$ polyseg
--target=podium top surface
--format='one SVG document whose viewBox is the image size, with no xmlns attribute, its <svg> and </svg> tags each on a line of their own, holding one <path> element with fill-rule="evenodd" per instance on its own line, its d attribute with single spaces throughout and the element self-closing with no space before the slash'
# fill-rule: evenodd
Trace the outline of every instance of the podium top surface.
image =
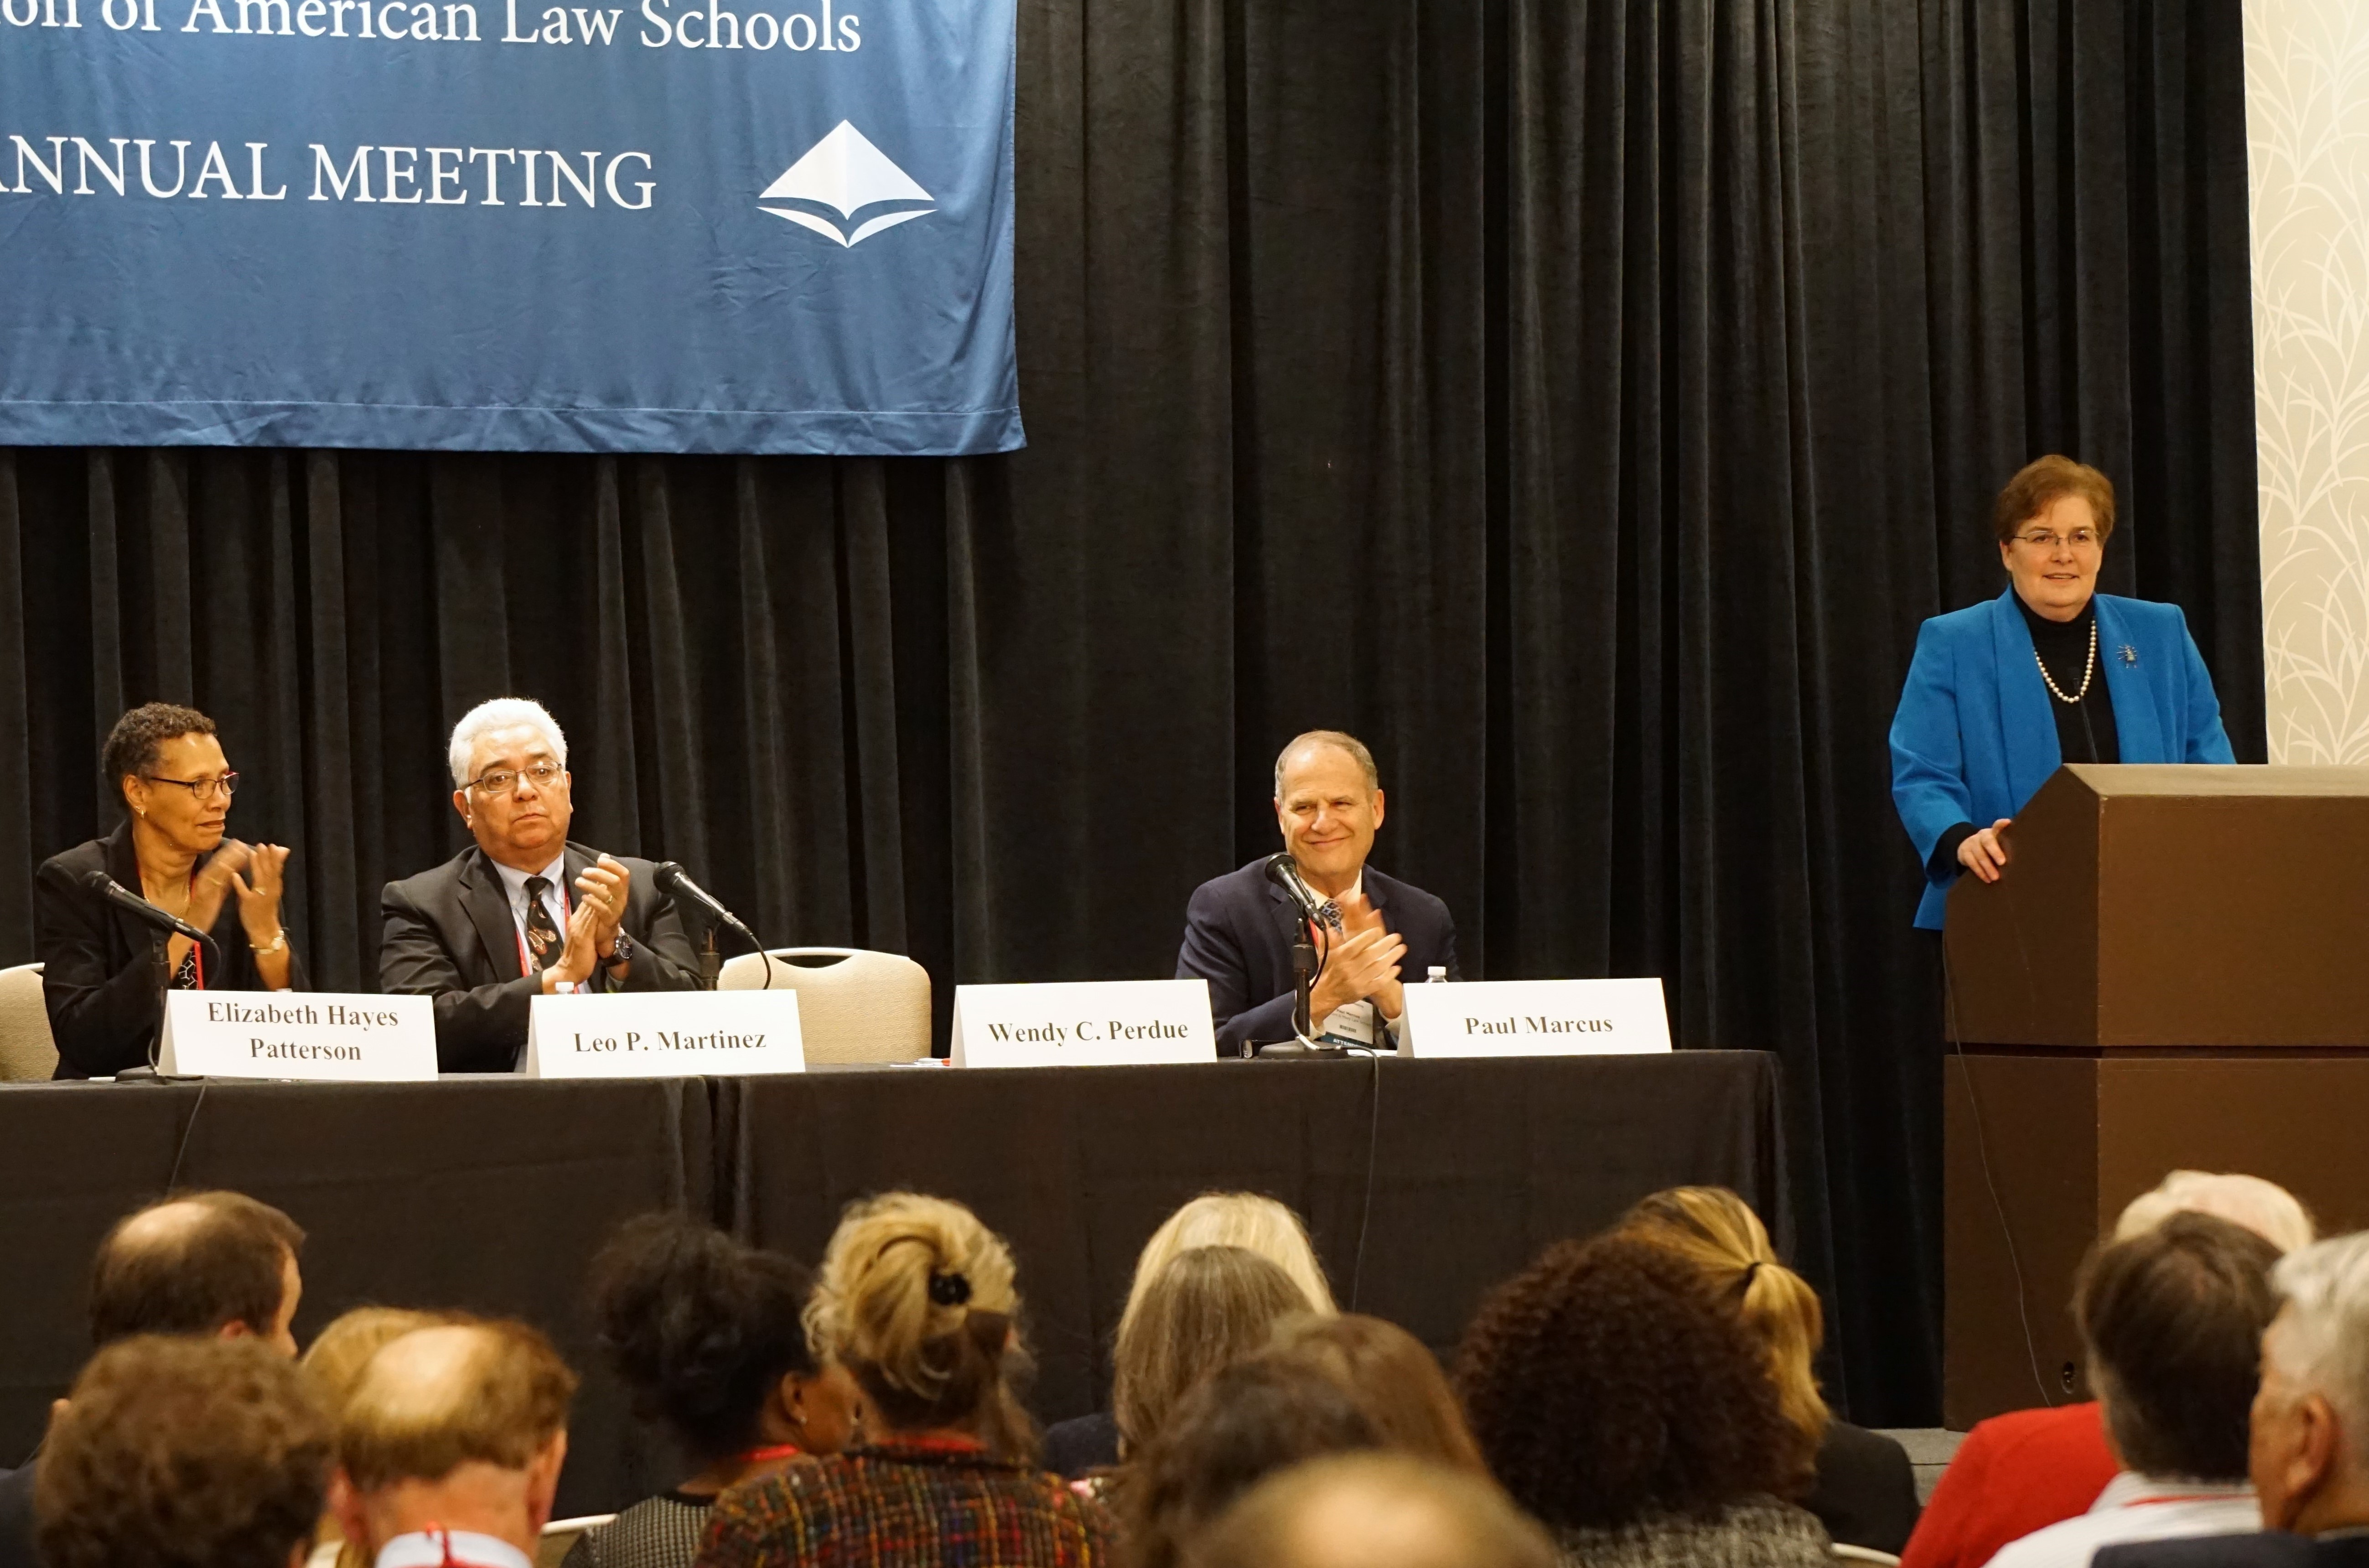
<svg viewBox="0 0 2369 1568">
<path fill-rule="evenodd" d="M 2100 798 L 2148 797 L 2226 797 L 2334 798 L 2369 796 L 2369 767 L 2191 764 L 2066 764 L 2059 773 L 2069 775 Z"/>
<path fill-rule="evenodd" d="M 1950 892 L 1945 936 L 1954 1037 L 1966 1044 L 2099 1048 L 2243 1047 L 2369 1049 L 2369 966 L 2360 956 L 2369 920 L 2369 768 L 2241 765 L 2073 765 L 2059 768 L 2002 831 L 2009 864 L 1996 885 L 1962 876 Z"/>
</svg>

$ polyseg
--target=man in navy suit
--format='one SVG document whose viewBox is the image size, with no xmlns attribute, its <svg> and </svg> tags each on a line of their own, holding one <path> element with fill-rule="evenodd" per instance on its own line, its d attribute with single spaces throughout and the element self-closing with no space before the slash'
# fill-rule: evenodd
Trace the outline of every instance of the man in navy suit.
<svg viewBox="0 0 2369 1568">
<path fill-rule="evenodd" d="M 2249 1471 L 2265 1529 L 2259 1533 L 2107 1547 L 2092 1559 L 2093 1568 L 2369 1568 L 2369 1373 L 2362 1348 L 2369 1343 L 2369 1231 L 2330 1239 L 2287 1255 L 2272 1272 L 2272 1287 L 2284 1300 L 2261 1340 L 2260 1383 L 2251 1410 Z"/>
<path fill-rule="evenodd" d="M 1310 1015 L 1317 1037 L 1391 1049 L 1403 1014 L 1402 974 L 1423 978 L 1435 966 L 1457 979 L 1453 920 L 1441 899 L 1370 867 L 1367 863 L 1386 808 L 1371 752 L 1349 734 L 1317 730 L 1295 738 L 1276 759 L 1274 803 L 1284 842 L 1311 888 L 1339 906 L 1345 932 L 1318 933 L 1322 970 L 1312 990 Z M 1176 976 L 1207 980 L 1220 1055 L 1242 1055 L 1244 1047 L 1292 1040 L 1295 989 L 1291 950 L 1307 925 L 1298 907 L 1264 876 L 1265 858 L 1199 886 L 1190 900 Z"/>
</svg>

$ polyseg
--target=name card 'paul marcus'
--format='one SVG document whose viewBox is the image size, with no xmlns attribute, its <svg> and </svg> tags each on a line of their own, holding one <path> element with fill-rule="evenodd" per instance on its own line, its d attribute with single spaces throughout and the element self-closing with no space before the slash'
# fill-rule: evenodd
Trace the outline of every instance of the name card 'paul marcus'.
<svg viewBox="0 0 2369 1568">
<path fill-rule="evenodd" d="M 1332 934 L 1329 954 L 1312 990 L 1310 1014 L 1315 1035 L 1350 1044 L 1392 1046 L 1404 1016 L 1402 974 L 1424 975 L 1434 966 L 1458 979 L 1453 921 L 1445 902 L 1367 864 L 1387 806 L 1371 752 L 1345 732 L 1320 730 L 1299 735 L 1285 747 L 1276 764 L 1274 806 L 1285 845 L 1308 885 L 1340 910 L 1345 932 Z M 1176 977 L 1207 979 L 1219 1056 L 1240 1055 L 1242 1046 L 1291 1040 L 1296 991 L 1290 954 L 1303 925 L 1300 910 L 1264 876 L 1265 858 L 1199 886 L 1190 899 Z"/>
<path fill-rule="evenodd" d="M 445 864 L 386 886 L 382 898 L 381 988 L 386 992 L 433 996 L 439 1066 L 442 1071 L 511 1071 L 526 1041 L 534 994 L 694 990 L 696 960 L 671 898 L 656 887 L 650 862 L 604 854 L 566 841 L 572 808 L 565 736 L 538 703 L 508 697 L 481 704 L 462 718 L 450 743 L 452 802 L 476 843 Z"/>
</svg>

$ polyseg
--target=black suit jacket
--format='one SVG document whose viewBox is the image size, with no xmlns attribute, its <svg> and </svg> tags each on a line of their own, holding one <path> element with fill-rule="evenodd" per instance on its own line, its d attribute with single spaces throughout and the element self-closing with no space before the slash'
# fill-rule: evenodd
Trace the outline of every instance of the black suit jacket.
<svg viewBox="0 0 2369 1568">
<path fill-rule="evenodd" d="M 13 1471 L 0 1472 L 0 1568 L 40 1568 L 32 1501 L 38 1475 L 38 1460 L 34 1460 Z"/>
<path fill-rule="evenodd" d="M 2092 1568 L 2369 1568 L 2369 1537 L 2347 1536 L 2325 1540 L 2281 1531 L 2257 1532 L 2118 1544 L 2100 1548 L 2092 1557 Z"/>
<path fill-rule="evenodd" d="M 1814 1485 L 1801 1505 L 1817 1516 L 1834 1541 L 1900 1556 L 1921 1513 L 1913 1465 L 1901 1444 L 1889 1436 L 1837 1419 L 1829 1422 L 1817 1453 Z"/>
<path fill-rule="evenodd" d="M 1290 1040 L 1295 990 L 1290 952 L 1302 924 L 1298 908 L 1263 876 L 1265 858 L 1199 886 L 1189 901 L 1176 974 L 1179 979 L 1201 978 L 1207 981 L 1219 1055 L 1237 1056 L 1245 1039 L 1254 1045 Z M 1422 982 L 1432 966 L 1444 966 L 1452 979 L 1459 979 L 1452 919 L 1443 900 L 1379 872 L 1369 864 L 1363 869 L 1362 890 L 1388 927 L 1405 942 L 1407 950 L 1400 967 L 1402 982 Z"/>
<path fill-rule="evenodd" d="M 474 845 L 452 860 L 413 877 L 387 884 L 382 897 L 381 990 L 387 993 L 433 996 L 440 1070 L 451 1072 L 505 1072 L 514 1070 L 528 1033 L 531 999 L 541 991 L 539 978 L 523 973 L 510 903 L 496 864 Z M 630 874 L 629 898 L 620 927 L 635 947 L 627 979 L 619 985 L 596 968 L 589 989 L 643 991 L 694 989 L 698 982 L 698 962 L 672 899 L 657 887 L 652 862 L 617 855 Z M 576 880 L 600 858 L 599 853 L 571 841 L 566 845 L 563 876 L 571 898 Z"/>
<path fill-rule="evenodd" d="M 34 896 L 37 955 L 43 964 L 44 1001 L 59 1058 L 57 1079 L 87 1079 L 145 1065 L 162 1024 L 165 979 L 154 960 L 153 929 L 83 885 L 89 872 L 99 869 L 136 895 L 143 887 L 128 819 L 104 839 L 90 841 L 46 860 L 37 873 Z M 210 934 L 214 940 L 223 972 L 217 973 L 209 955 L 206 985 L 211 990 L 268 990 L 255 961 L 235 895 L 227 898 Z M 303 971 L 292 953 L 291 989 L 308 989 Z"/>
</svg>

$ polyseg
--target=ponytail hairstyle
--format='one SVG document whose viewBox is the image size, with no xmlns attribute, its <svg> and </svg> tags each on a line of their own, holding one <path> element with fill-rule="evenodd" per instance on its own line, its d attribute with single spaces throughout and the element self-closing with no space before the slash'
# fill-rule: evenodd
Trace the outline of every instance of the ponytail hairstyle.
<svg viewBox="0 0 2369 1568">
<path fill-rule="evenodd" d="M 1682 1186 L 1650 1195 L 1632 1207 L 1615 1230 L 1679 1255 L 1701 1272 L 1718 1301 L 1734 1312 L 1764 1347 L 1784 1416 L 1808 1446 L 1802 1462 L 1811 1465 L 1832 1416 L 1817 1387 L 1812 1361 L 1823 1340 L 1823 1311 L 1816 1291 L 1778 1258 L 1760 1218 L 1734 1191 L 1717 1186 Z"/>
<path fill-rule="evenodd" d="M 1017 1336 L 1013 1261 L 1004 1242 L 958 1202 L 902 1191 L 853 1202 L 830 1240 L 803 1319 L 814 1353 L 846 1366 L 890 1432 L 951 1427 L 973 1428 L 999 1458 L 1034 1461 L 1038 1436 L 1013 1388 L 1033 1369 Z"/>
</svg>

